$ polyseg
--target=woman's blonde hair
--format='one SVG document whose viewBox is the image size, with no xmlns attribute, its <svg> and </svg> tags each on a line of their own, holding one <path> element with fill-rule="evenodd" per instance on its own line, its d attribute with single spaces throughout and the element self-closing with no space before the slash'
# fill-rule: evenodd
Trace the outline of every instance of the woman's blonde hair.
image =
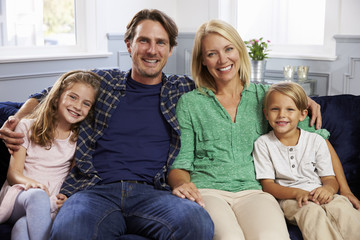
<svg viewBox="0 0 360 240">
<path fill-rule="evenodd" d="M 211 20 L 201 25 L 197 31 L 195 36 L 193 49 L 192 54 L 192 61 L 191 65 L 192 75 L 196 85 L 199 88 L 204 87 L 216 92 L 216 87 L 215 80 L 209 72 L 206 66 L 203 65 L 202 46 L 202 42 L 203 38 L 209 34 L 218 34 L 226 39 L 232 43 L 235 47 L 239 53 L 240 58 L 239 81 L 241 81 L 243 85 L 247 87 L 250 81 L 250 76 L 251 66 L 249 56 L 245 45 L 242 39 L 236 29 L 229 24 L 221 20 Z"/>
<path fill-rule="evenodd" d="M 308 99 L 306 94 L 303 88 L 298 84 L 294 82 L 282 82 L 271 85 L 270 87 L 266 94 L 264 102 L 264 107 L 267 112 L 268 108 L 270 95 L 274 92 L 278 92 L 282 94 L 287 96 L 293 100 L 297 108 L 301 111 L 306 110 L 308 107 Z"/>
<path fill-rule="evenodd" d="M 94 89 L 95 93 L 95 101 L 99 92 L 100 84 L 100 77 L 96 74 L 90 71 L 75 70 L 64 74 L 57 80 L 51 89 L 46 97 L 41 101 L 32 114 L 26 117 L 28 118 L 35 119 L 35 120 L 30 129 L 31 133 L 30 140 L 39 145 L 50 149 L 55 136 L 55 132 L 57 124 L 58 110 L 58 104 L 60 97 L 64 91 L 72 87 L 76 83 L 82 83 L 90 85 Z M 70 141 L 76 142 L 78 135 L 80 123 L 81 122 L 71 125 L 71 130 L 73 134 Z M 93 111 L 95 103 L 94 103 L 87 117 L 88 118 L 92 118 Z"/>
</svg>

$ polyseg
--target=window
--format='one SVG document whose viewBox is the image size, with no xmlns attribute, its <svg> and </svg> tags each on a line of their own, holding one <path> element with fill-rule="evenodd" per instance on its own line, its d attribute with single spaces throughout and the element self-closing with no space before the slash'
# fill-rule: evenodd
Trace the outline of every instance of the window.
<svg viewBox="0 0 360 240">
<path fill-rule="evenodd" d="M 4 9 L 0 34 L 1 34 L 1 47 L 13 46 L 22 47 L 36 46 L 53 45 L 76 45 L 75 28 L 74 0 L 64 0 L 60 1 L 44 0 L 2 0 L 2 9 Z"/>
<path fill-rule="evenodd" d="M 96 0 L 0 0 L 0 62 L 25 61 L 37 60 L 60 59 L 89 56 L 89 54 L 96 57 L 96 54 L 103 56 L 106 49 L 106 43 L 102 42 L 102 46 L 97 40 L 102 36 L 98 36 L 96 18 L 90 16 L 96 16 Z"/>
<path fill-rule="evenodd" d="M 332 37 L 336 34 L 334 27 L 330 28 L 331 21 L 329 17 L 334 18 L 334 14 L 328 14 L 336 8 L 334 1 L 324 0 L 254 0 L 252 1 L 242 0 L 237 1 L 237 19 L 236 23 L 238 31 L 244 40 L 263 37 L 266 40 L 271 40 L 271 48 L 270 57 L 295 57 L 315 59 L 335 59 L 335 42 Z"/>
</svg>

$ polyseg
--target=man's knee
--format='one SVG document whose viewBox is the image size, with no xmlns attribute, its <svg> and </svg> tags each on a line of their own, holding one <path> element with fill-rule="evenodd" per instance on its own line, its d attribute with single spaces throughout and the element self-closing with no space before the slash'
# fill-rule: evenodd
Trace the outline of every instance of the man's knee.
<svg viewBox="0 0 360 240">
<path fill-rule="evenodd" d="M 92 198 L 87 195 L 82 193 L 83 194 L 76 194 L 69 198 L 61 208 L 54 221 L 51 232 L 51 239 L 62 239 L 66 240 L 73 239 L 115 239 L 126 232 L 126 225 L 122 214 L 118 209 L 111 207 L 106 207 L 106 201 L 101 202 L 97 199 Z"/>
<path fill-rule="evenodd" d="M 179 215 L 177 216 L 178 224 L 177 224 L 180 228 L 178 232 L 176 239 L 212 239 L 214 234 L 214 225 L 212 220 L 210 216 L 207 211 L 196 203 L 188 200 L 188 204 L 184 204 L 183 209 Z"/>
</svg>

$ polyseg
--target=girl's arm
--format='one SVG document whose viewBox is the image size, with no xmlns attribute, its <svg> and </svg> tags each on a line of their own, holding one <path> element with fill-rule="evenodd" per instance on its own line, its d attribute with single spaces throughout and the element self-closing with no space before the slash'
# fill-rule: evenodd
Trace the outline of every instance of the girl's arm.
<svg viewBox="0 0 360 240">
<path fill-rule="evenodd" d="M 272 179 L 261 179 L 260 182 L 264 191 L 269 193 L 273 195 L 276 198 L 281 200 L 290 199 L 296 199 L 298 203 L 299 208 L 300 206 L 301 208 L 304 203 L 306 205 L 311 198 L 308 191 L 307 191 L 297 188 L 288 187 L 282 186 L 278 184 Z"/>
<path fill-rule="evenodd" d="M 327 139 L 326 142 L 330 151 L 333 168 L 335 175 L 337 181 L 339 185 L 340 194 L 348 198 L 355 208 L 360 211 L 360 202 L 352 192 L 347 182 L 343 169 L 342 165 L 338 156 L 335 150 L 331 144 Z"/>
<path fill-rule="evenodd" d="M 7 176 L 7 180 L 10 185 L 20 184 L 24 184 L 25 186 L 25 190 L 27 190 L 30 188 L 38 188 L 42 189 L 49 194 L 48 190 L 46 186 L 34 180 L 23 175 L 24 168 L 26 155 L 26 149 L 22 146 L 21 146 L 18 151 L 14 152 L 10 160 L 8 172 Z"/>
<path fill-rule="evenodd" d="M 168 182 L 172 189 L 172 193 L 177 196 L 181 198 L 186 198 L 197 203 L 201 206 L 204 207 L 205 205 L 203 201 L 200 193 L 195 185 L 195 184 L 190 181 L 190 175 L 188 171 L 181 169 L 173 169 L 169 172 L 168 181 Z"/>
</svg>

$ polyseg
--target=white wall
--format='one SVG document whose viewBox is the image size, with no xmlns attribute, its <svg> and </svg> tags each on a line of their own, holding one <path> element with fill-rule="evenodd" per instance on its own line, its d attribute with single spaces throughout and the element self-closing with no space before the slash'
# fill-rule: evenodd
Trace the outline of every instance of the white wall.
<svg viewBox="0 0 360 240">
<path fill-rule="evenodd" d="M 226 11 L 231 12 L 238 0 L 125 0 L 95 0 L 96 4 L 93 17 L 99 21 L 95 27 L 100 29 L 100 38 L 109 43 L 109 51 L 113 52 L 113 56 L 98 58 L 92 58 L 45 61 L 14 63 L 0 63 L 0 101 L 25 101 L 30 94 L 37 92 L 46 87 L 51 86 L 61 73 L 74 69 L 106 68 L 119 67 L 119 60 L 129 60 L 128 56 L 119 55 L 119 51 L 127 51 L 121 47 L 121 41 L 108 41 L 107 34 L 124 33 L 127 24 L 135 13 L 144 8 L 156 8 L 165 12 L 174 19 L 178 26 L 180 33 L 194 33 L 203 22 L 213 18 L 223 18 Z M 359 41 L 360 31 L 360 0 L 326 0 L 336 4 L 339 8 L 333 9 L 335 18 L 330 26 L 336 28 L 336 35 L 357 35 L 356 39 L 350 40 L 355 43 L 348 44 L 349 38 L 339 38 L 341 43 L 337 45 L 338 61 L 312 61 L 300 59 L 269 59 L 268 68 L 270 74 L 281 75 L 282 67 L 286 62 L 295 65 L 310 65 L 310 72 L 313 76 L 318 77 L 323 85 L 321 95 L 331 95 L 345 93 L 360 94 L 360 77 L 358 72 L 360 61 Z M 167 72 L 182 74 L 188 72 L 187 67 L 182 66 L 191 52 L 191 39 L 185 38 L 182 42 L 182 46 L 177 47 L 178 54 L 173 54 L 167 65 Z M 218 7 L 220 2 L 226 2 L 226 7 L 222 9 Z M 229 22 L 234 22 L 234 16 L 228 18 Z"/>
<path fill-rule="evenodd" d="M 195 32 L 202 23 L 210 19 L 215 18 L 223 17 L 221 11 L 226 11 L 226 9 L 219 9 L 219 2 L 225 2 L 227 6 L 236 6 L 236 0 L 151 0 L 131 0 L 131 2 L 123 0 L 99 0 L 99 7 L 102 8 L 102 12 L 100 13 L 105 20 L 104 32 L 117 33 L 124 33 L 127 24 L 136 12 L 144 8 L 156 8 L 165 12 L 176 21 L 180 32 Z M 339 11 L 335 15 L 339 17 L 337 34 L 343 34 L 360 35 L 360 0 L 326 0 L 328 1 L 335 2 L 339 8 L 335 11 Z M 227 11 L 231 11 L 233 9 L 228 9 Z"/>
<path fill-rule="evenodd" d="M 360 35 L 360 1 L 358 0 L 343 0 L 341 1 L 340 14 L 340 19 L 339 34 L 350 35 Z"/>
</svg>

